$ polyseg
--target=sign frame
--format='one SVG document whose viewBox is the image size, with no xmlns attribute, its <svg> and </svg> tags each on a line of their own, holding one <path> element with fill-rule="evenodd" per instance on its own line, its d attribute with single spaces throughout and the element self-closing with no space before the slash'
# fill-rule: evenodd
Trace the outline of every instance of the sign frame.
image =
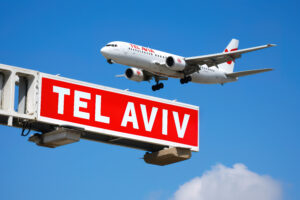
<svg viewBox="0 0 300 200">
<path fill-rule="evenodd" d="M 160 98 L 141 94 L 129 91 L 112 88 L 104 86 L 76 80 L 58 76 L 56 76 L 44 73 L 39 73 L 39 86 L 38 107 L 38 111 L 37 120 L 43 122 L 52 124 L 57 125 L 79 127 L 77 128 L 82 128 L 87 131 L 102 135 L 106 135 L 123 138 L 136 141 L 172 147 L 176 147 L 187 148 L 195 152 L 199 151 L 199 107 L 192 105 Z M 176 142 L 153 138 L 140 135 L 134 135 L 129 133 L 111 130 L 82 124 L 72 122 L 43 116 L 41 115 L 42 95 L 42 82 L 43 78 L 50 79 L 57 81 L 65 82 L 70 84 L 74 84 L 90 88 L 101 90 L 137 98 L 158 102 L 169 105 L 179 107 L 185 108 L 193 110 L 197 112 L 197 139 L 196 137 L 197 142 L 196 146 L 189 145 Z"/>
</svg>

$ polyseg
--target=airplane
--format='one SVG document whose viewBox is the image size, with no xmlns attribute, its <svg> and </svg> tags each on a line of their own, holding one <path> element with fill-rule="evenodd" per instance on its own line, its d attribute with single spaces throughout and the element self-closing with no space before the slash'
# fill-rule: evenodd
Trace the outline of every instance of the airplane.
<svg viewBox="0 0 300 200">
<path fill-rule="evenodd" d="M 104 46 L 100 51 L 109 64 L 117 63 L 122 65 L 131 66 L 126 70 L 124 75 L 118 75 L 117 77 L 125 76 L 127 79 L 138 82 L 145 81 L 149 81 L 154 78 L 156 84 L 152 86 L 152 90 L 155 91 L 163 88 L 164 84 L 159 81 L 164 80 L 168 80 L 168 77 L 180 79 L 180 84 L 184 84 L 191 82 L 206 84 L 222 84 L 237 81 L 239 77 L 265 72 L 273 70 L 274 69 L 269 68 L 235 72 L 233 71 L 235 62 L 236 59 L 240 58 L 242 54 L 270 47 L 277 46 L 274 44 L 270 44 L 239 50 L 238 51 L 239 40 L 235 39 L 232 39 L 223 52 L 219 53 L 192 57 L 184 57 L 160 51 L 130 43 L 118 41 L 111 42 Z"/>
</svg>

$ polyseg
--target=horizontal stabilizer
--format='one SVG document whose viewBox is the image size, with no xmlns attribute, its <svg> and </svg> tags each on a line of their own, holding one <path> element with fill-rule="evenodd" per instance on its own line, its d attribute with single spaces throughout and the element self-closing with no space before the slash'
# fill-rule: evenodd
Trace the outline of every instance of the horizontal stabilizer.
<svg viewBox="0 0 300 200">
<path fill-rule="evenodd" d="M 251 75 L 264 72 L 270 71 L 274 70 L 270 68 L 268 68 L 264 69 L 252 70 L 237 72 L 225 74 L 229 77 L 235 78 L 244 76 Z"/>
</svg>

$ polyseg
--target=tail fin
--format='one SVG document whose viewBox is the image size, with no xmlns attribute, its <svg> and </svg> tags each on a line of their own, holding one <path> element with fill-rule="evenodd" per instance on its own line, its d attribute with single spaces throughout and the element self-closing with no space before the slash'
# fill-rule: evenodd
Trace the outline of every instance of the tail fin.
<svg viewBox="0 0 300 200">
<path fill-rule="evenodd" d="M 235 61 L 233 60 L 231 61 L 227 61 L 229 62 L 223 63 L 218 65 L 219 69 L 220 69 L 225 72 L 228 73 L 232 73 L 234 68 Z M 225 52 L 229 52 L 238 50 L 239 40 L 235 39 L 232 39 L 224 51 Z"/>
</svg>

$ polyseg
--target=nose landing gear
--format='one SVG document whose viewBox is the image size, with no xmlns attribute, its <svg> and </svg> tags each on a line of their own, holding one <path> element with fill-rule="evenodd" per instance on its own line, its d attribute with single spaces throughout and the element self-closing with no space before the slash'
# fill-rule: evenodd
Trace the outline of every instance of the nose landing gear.
<svg viewBox="0 0 300 200">
<path fill-rule="evenodd" d="M 190 82 L 192 79 L 192 77 L 190 76 L 186 76 L 188 77 L 185 77 L 181 79 L 180 78 L 180 83 L 183 84 Z"/>
</svg>

